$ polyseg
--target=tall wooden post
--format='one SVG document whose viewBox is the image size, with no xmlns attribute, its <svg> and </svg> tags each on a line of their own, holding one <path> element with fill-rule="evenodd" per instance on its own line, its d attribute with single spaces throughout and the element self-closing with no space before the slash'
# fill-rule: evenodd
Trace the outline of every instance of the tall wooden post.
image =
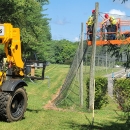
<svg viewBox="0 0 130 130">
<path fill-rule="evenodd" d="M 79 70 L 79 75 L 80 81 L 79 79 L 80 83 L 80 105 L 82 108 L 83 104 L 83 60 L 82 58 L 81 64 Z M 80 60 L 83 56 L 83 23 L 81 23 L 81 38 L 80 51 Z"/>
<path fill-rule="evenodd" d="M 95 3 L 95 12 L 96 10 L 94 21 L 93 35 L 92 44 L 92 52 L 91 59 L 90 72 L 90 76 L 89 91 L 89 110 L 93 110 L 94 98 L 94 85 L 95 71 L 95 61 L 96 47 L 96 37 L 97 29 L 98 17 L 99 3 L 97 3 L 99 2 Z"/>
</svg>

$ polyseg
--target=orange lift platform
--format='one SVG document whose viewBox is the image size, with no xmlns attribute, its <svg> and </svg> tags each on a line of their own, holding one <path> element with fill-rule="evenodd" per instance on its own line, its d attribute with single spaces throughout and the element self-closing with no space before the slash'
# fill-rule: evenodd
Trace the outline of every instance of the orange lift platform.
<svg viewBox="0 0 130 130">
<path fill-rule="evenodd" d="M 127 20 L 122 20 L 119 18 L 116 20 L 118 21 L 116 27 L 117 25 L 117 31 L 115 32 L 108 32 L 104 31 L 104 32 L 100 30 L 103 30 L 102 28 L 102 24 L 100 22 L 99 25 L 98 25 L 100 29 L 99 33 L 98 31 L 96 35 L 98 37 L 96 41 L 96 45 L 98 46 L 103 45 L 107 45 L 111 44 L 116 45 L 126 44 L 130 44 L 130 31 L 122 31 L 122 29 L 124 26 L 128 27 L 126 26 L 130 26 L 130 19 L 129 21 Z M 108 39 L 104 37 L 108 37 L 106 36 L 110 34 L 115 34 L 116 37 L 115 40 L 106 40 Z M 89 41 L 88 36 L 88 35 L 91 33 L 87 34 L 87 43 L 90 47 L 92 45 L 92 41 Z"/>
</svg>

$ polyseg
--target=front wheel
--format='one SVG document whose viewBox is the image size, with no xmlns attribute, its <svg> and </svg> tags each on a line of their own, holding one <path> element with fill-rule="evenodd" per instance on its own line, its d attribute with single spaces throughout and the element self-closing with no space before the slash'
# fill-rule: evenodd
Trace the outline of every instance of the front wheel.
<svg viewBox="0 0 130 130">
<path fill-rule="evenodd" d="M 15 91 L 10 93 L 6 92 L 1 92 L 0 95 L 0 106 L 3 106 L 0 109 L 0 116 L 10 122 L 15 121 L 21 120 L 24 115 L 25 111 L 26 111 L 27 103 L 27 97 L 26 90 L 22 87 L 18 88 L 16 88 Z"/>
</svg>

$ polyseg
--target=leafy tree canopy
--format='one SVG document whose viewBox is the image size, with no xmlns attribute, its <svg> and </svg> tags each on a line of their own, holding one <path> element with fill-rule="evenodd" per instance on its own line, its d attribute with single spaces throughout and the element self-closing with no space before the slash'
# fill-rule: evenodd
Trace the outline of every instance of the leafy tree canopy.
<svg viewBox="0 0 130 130">
<path fill-rule="evenodd" d="M 28 51 L 36 51 L 37 47 L 37 45 L 45 42 L 51 39 L 50 29 L 49 24 L 49 20 L 50 20 L 44 12 L 46 10 L 43 10 L 44 5 L 49 3 L 49 1 L 47 0 L 39 0 L 41 1 L 35 0 L 1 0 L 0 3 L 0 22 L 3 23 L 12 23 L 13 26 L 16 27 L 20 28 L 21 33 L 21 37 L 22 49 L 25 54 Z"/>
</svg>

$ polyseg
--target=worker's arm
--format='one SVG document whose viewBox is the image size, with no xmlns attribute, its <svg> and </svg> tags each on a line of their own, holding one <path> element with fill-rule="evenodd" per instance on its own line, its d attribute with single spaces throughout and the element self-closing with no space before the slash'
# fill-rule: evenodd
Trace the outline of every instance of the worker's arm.
<svg viewBox="0 0 130 130">
<path fill-rule="evenodd" d="M 105 19 L 101 24 L 103 25 L 105 23 L 110 19 Z"/>
</svg>

